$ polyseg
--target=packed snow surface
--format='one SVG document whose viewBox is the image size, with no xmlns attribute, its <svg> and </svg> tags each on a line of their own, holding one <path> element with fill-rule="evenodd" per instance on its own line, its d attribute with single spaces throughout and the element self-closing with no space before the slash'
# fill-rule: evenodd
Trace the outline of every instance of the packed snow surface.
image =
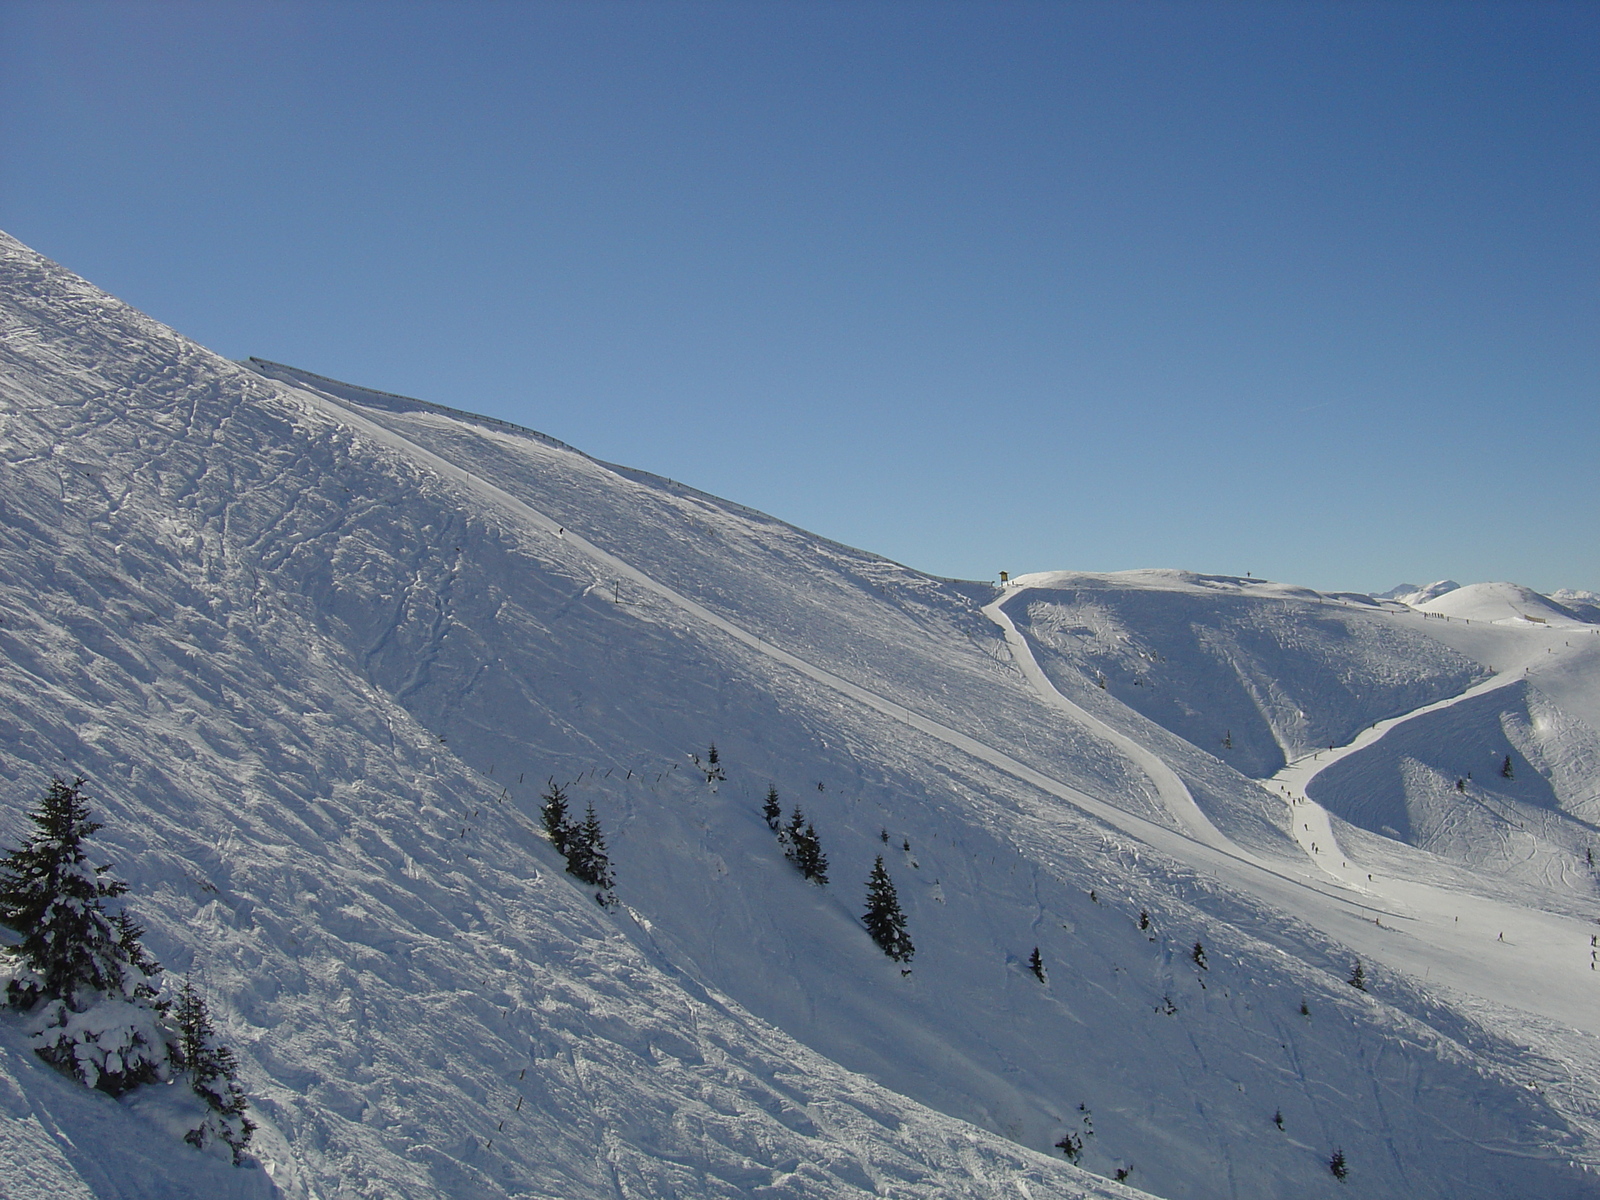
<svg viewBox="0 0 1600 1200">
<path fill-rule="evenodd" d="M 1600 636 L 1554 601 L 1495 584 L 1408 605 L 1254 580 L 1166 571 L 1026 575 L 1005 589 L 933 578 L 523 429 L 268 363 L 229 364 L 9 240 L 0 241 L 0 756 L 11 783 L 0 834 L 11 845 L 51 773 L 83 774 L 149 947 L 173 971 L 193 970 L 241 1063 L 257 1121 L 256 1168 L 235 1170 L 182 1144 L 171 1090 L 144 1089 L 119 1102 L 78 1088 L 27 1054 L 18 1017 L 0 1018 L 0 1187 L 9 1196 L 1059 1197 L 1467 1197 L 1600 1195 L 1594 875 L 1585 858 L 1600 785 Z M 617 905 L 606 909 L 568 874 L 538 828 L 539 793 L 552 778 L 600 816 L 617 873 Z M 866 874 L 882 855 L 918 950 L 906 971 L 875 948 L 859 923 Z M 769 785 L 814 824 L 830 863 L 825 888 L 799 877 L 759 812 Z M 1518 618 L 1431 610 L 1465 592 Z M 715 742 L 726 779 L 698 770 Z M 1077 1167 L 1055 1147 L 1081 1138 Z"/>
</svg>

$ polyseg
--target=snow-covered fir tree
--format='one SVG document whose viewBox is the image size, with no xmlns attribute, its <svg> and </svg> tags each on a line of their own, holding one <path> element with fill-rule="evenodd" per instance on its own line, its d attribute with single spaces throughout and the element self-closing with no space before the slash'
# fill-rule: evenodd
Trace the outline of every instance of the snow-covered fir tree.
<svg viewBox="0 0 1600 1200">
<path fill-rule="evenodd" d="M 23 846 L 0 857 L 0 921 L 20 934 L 20 942 L 6 950 L 17 963 L 6 986 L 7 1003 L 28 1013 L 32 1047 L 43 1059 L 89 1086 L 116 1094 L 167 1075 L 171 1055 L 156 996 L 160 968 L 141 946 L 142 929 L 127 913 L 108 911 L 106 903 L 124 894 L 127 886 L 109 875 L 110 865 L 91 866 L 84 842 L 102 826 L 91 820 L 79 777 L 70 784 L 55 777 L 37 809 L 27 815 L 35 828 Z"/>
<path fill-rule="evenodd" d="M 777 832 L 781 819 L 781 808 L 779 795 L 775 785 L 770 785 L 763 804 L 763 816 L 770 829 Z"/>
<path fill-rule="evenodd" d="M 584 823 L 569 830 L 565 850 L 569 872 L 583 882 L 606 892 L 614 886 L 614 877 L 609 857 L 606 851 L 604 835 L 592 803 L 587 806 Z"/>
<path fill-rule="evenodd" d="M 820 841 L 812 824 L 808 822 L 805 829 L 799 836 L 794 849 L 794 860 L 796 865 L 807 880 L 823 885 L 828 883 L 828 860 L 820 845 Z"/>
<path fill-rule="evenodd" d="M 874 941 L 888 957 L 897 962 L 909 962 L 914 954 L 914 945 L 906 930 L 905 917 L 899 905 L 896 891 L 880 855 L 876 859 L 867 884 L 867 905 L 863 923 Z"/>
<path fill-rule="evenodd" d="M 787 822 L 778 833 L 779 841 L 784 846 L 786 856 L 793 860 L 795 856 L 795 848 L 798 841 L 803 835 L 806 824 L 806 818 L 800 806 L 796 804 Z"/>
<path fill-rule="evenodd" d="M 175 1049 L 175 1065 L 185 1074 L 194 1093 L 204 1102 L 207 1110 L 201 1121 L 185 1135 L 185 1141 L 201 1150 L 219 1144 L 227 1146 L 235 1166 L 241 1163 L 256 1126 L 246 1115 L 246 1096 L 237 1079 L 238 1062 L 230 1048 L 218 1042 L 206 1002 L 186 974 L 171 1011 L 179 1036 Z"/>
<path fill-rule="evenodd" d="M 797 805 L 793 810 L 787 823 L 778 832 L 779 841 L 783 845 L 785 855 L 800 871 L 806 879 L 824 885 L 828 883 L 828 860 L 820 845 L 820 841 L 813 824 L 807 821 L 802 809 Z"/>
<path fill-rule="evenodd" d="M 568 804 L 564 789 L 551 778 L 546 789 L 542 794 L 541 818 L 544 829 L 552 844 L 560 853 L 566 854 L 568 841 L 573 832 L 573 826 L 568 813 Z"/>
<path fill-rule="evenodd" d="M 696 768 L 704 774 L 708 785 L 714 793 L 718 782 L 727 780 L 724 769 L 720 764 L 720 756 L 715 744 L 711 743 L 708 748 L 707 756 L 703 761 L 698 754 L 690 754 L 691 759 Z"/>
</svg>

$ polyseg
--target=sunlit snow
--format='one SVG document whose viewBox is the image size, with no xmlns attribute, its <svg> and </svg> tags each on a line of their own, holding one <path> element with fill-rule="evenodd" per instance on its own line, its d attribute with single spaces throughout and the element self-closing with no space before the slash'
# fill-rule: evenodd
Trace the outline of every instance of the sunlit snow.
<svg viewBox="0 0 1600 1200">
<path fill-rule="evenodd" d="M 235 1171 L 184 1146 L 156 1088 L 117 1101 L 82 1090 L 30 1056 L 17 1016 L 0 1017 L 0 1191 L 9 1196 L 1059 1197 L 1133 1195 L 1112 1178 L 1168 1198 L 1600 1196 L 1600 977 L 1593 948 L 1600 906 L 1586 853 L 1600 806 L 1600 629 L 1577 607 L 1503 583 L 1456 588 L 1410 603 L 1182 571 L 1025 575 L 1005 588 L 933 578 L 522 429 L 265 363 L 230 364 L 9 241 L 0 239 L 0 671 L 5 845 L 52 774 L 82 774 L 150 950 L 173 972 L 193 971 L 245 1069 L 260 1166 Z M 569 875 L 538 829 L 539 791 L 553 778 L 600 815 L 616 870 L 617 906 L 605 909 Z M 882 854 L 918 949 L 908 974 L 873 946 L 859 922 L 866 876 Z M 814 823 L 830 863 L 826 889 L 799 877 L 760 815 L 769 785 Z M 714 741 L 728 777 L 712 786 L 694 764 Z M 1084 1136 L 1078 1167 L 1054 1148 L 1067 1132 Z"/>
</svg>

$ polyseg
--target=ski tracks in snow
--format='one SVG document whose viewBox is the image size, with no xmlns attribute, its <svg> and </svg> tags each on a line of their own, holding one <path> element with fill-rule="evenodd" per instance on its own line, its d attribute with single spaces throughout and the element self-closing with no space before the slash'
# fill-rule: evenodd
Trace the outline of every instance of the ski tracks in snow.
<svg viewBox="0 0 1600 1200">
<path fill-rule="evenodd" d="M 1113 745 L 1136 764 L 1151 781 L 1164 807 L 1182 829 L 1197 841 L 1236 856 L 1247 856 L 1209 820 L 1177 773 L 1158 755 L 1079 706 L 1054 687 L 1040 667 L 1027 642 L 1004 609 L 1005 603 L 1022 589 L 1013 589 L 984 607 L 981 612 L 1002 629 L 1014 661 L 1035 693 L 1047 706 L 1057 709 Z"/>
<path fill-rule="evenodd" d="M 1319 867 L 1354 887 L 1368 890 L 1371 884 L 1350 862 L 1339 844 L 1327 810 L 1308 796 L 1309 785 L 1318 774 L 1345 758 L 1369 748 L 1394 729 L 1424 715 L 1438 711 L 1523 680 L 1523 672 L 1504 671 L 1494 675 L 1460 693 L 1377 722 L 1363 730 L 1346 745 L 1315 751 L 1290 762 L 1263 783 L 1274 787 L 1290 807 L 1291 828 L 1297 841 Z"/>
</svg>

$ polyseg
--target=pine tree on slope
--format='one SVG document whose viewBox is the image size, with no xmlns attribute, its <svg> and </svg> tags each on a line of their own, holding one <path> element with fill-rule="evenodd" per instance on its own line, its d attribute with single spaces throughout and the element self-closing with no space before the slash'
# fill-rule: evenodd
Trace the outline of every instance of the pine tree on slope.
<svg viewBox="0 0 1600 1200">
<path fill-rule="evenodd" d="M 101 827 L 90 819 L 80 777 L 71 784 L 55 777 L 36 811 L 28 814 L 36 829 L 23 846 L 0 857 L 0 920 L 21 935 L 20 943 L 6 950 L 19 964 L 5 988 L 9 1006 L 29 1012 L 32 1046 L 43 1059 L 86 1084 L 116 1095 L 167 1074 L 170 1052 L 160 1018 L 156 982 L 161 970 L 139 943 L 144 930 L 126 913 L 108 913 L 105 902 L 123 895 L 127 885 L 106 875 L 110 866 L 91 867 L 83 842 Z"/>
<path fill-rule="evenodd" d="M 776 832 L 779 828 L 781 817 L 781 809 L 778 792 L 775 785 L 770 785 L 763 806 L 763 816 L 770 829 Z"/>
<path fill-rule="evenodd" d="M 601 827 L 592 803 L 588 805 L 584 822 L 572 830 L 567 840 L 567 853 L 568 871 L 582 882 L 607 892 L 615 882 Z"/>
<path fill-rule="evenodd" d="M 820 841 L 813 826 L 808 822 L 804 831 L 798 835 L 795 847 L 794 860 L 805 879 L 825 886 L 828 882 L 828 860 L 820 845 Z"/>
<path fill-rule="evenodd" d="M 567 844 L 574 832 L 574 827 L 569 817 L 566 795 L 563 788 L 550 778 L 546 791 L 542 795 L 541 817 L 544 828 L 553 846 L 563 855 L 567 855 Z"/>
<path fill-rule="evenodd" d="M 785 847 L 785 854 L 791 861 L 795 861 L 799 842 L 803 838 L 806 820 L 801 807 L 796 804 L 788 821 L 778 833 L 779 842 Z"/>
<path fill-rule="evenodd" d="M 909 962 L 914 954 L 915 948 L 906 930 L 905 919 L 893 884 L 884 867 L 881 854 L 876 860 L 867 885 L 867 907 L 862 921 L 873 940 L 888 957 L 897 962 Z"/>
<path fill-rule="evenodd" d="M 180 1035 L 175 1054 L 176 1065 L 188 1075 L 192 1091 L 204 1101 L 208 1110 L 201 1123 L 187 1133 L 184 1140 L 201 1150 L 220 1141 L 229 1148 L 234 1165 L 240 1165 L 256 1126 L 245 1114 L 247 1103 L 243 1089 L 237 1081 L 238 1062 L 231 1049 L 217 1041 L 204 998 L 194 989 L 191 979 L 186 975 L 171 1013 Z"/>
</svg>

